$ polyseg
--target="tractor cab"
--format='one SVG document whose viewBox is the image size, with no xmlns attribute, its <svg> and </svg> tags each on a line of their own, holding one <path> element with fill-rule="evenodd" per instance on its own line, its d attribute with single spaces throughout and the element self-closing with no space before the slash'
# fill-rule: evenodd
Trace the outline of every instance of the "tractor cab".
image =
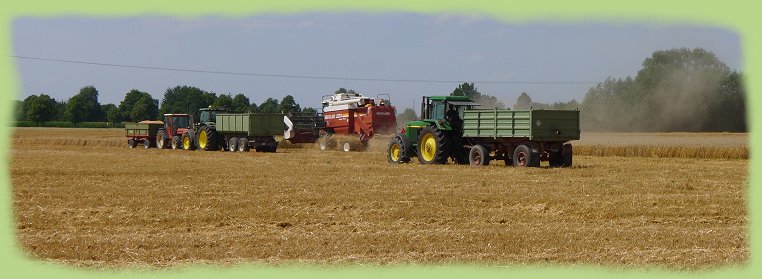
<svg viewBox="0 0 762 279">
<path fill-rule="evenodd" d="M 448 120 L 453 116 L 457 115 L 458 119 L 462 119 L 463 113 L 466 108 L 470 108 L 481 105 L 464 96 L 432 96 L 428 97 L 424 96 L 421 105 L 421 120 L 425 121 L 427 120 L 431 121 Z M 450 106 L 452 106 L 453 111 L 450 111 Z"/>
<path fill-rule="evenodd" d="M 222 112 L 222 113 L 227 112 L 228 112 L 228 109 L 220 108 L 215 108 L 209 107 L 211 108 L 203 108 L 199 109 L 199 119 L 200 123 L 204 124 L 209 123 L 215 123 L 216 121 L 216 114 Z"/>
</svg>

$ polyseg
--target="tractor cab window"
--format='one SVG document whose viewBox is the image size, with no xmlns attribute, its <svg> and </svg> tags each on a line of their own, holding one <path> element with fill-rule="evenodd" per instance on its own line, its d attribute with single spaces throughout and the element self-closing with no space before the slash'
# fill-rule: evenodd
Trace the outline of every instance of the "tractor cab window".
<svg viewBox="0 0 762 279">
<path fill-rule="evenodd" d="M 201 123 L 216 122 L 216 111 L 201 111 L 200 116 L 200 121 Z"/>
<path fill-rule="evenodd" d="M 445 104 L 442 102 L 433 102 L 433 106 L 431 114 L 431 119 L 444 119 L 445 117 Z"/>
<path fill-rule="evenodd" d="M 189 126 L 189 122 L 188 124 L 189 118 L 187 117 L 173 117 L 173 124 L 174 128 L 188 128 Z"/>
</svg>

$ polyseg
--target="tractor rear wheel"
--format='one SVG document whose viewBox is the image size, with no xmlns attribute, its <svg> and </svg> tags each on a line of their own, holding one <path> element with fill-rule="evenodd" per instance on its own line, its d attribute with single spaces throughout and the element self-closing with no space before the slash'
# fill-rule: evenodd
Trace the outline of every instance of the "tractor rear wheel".
<svg viewBox="0 0 762 279">
<path fill-rule="evenodd" d="M 228 150 L 232 152 L 234 152 L 237 150 L 238 146 L 238 139 L 237 137 L 233 137 L 229 139 L 228 144 Z"/>
<path fill-rule="evenodd" d="M 243 137 L 241 139 L 240 137 L 238 144 L 239 146 L 238 151 L 241 152 L 248 152 L 250 149 L 249 150 L 248 139 Z"/>
<path fill-rule="evenodd" d="M 480 145 L 475 145 L 470 149 L 469 156 L 469 161 L 471 166 L 485 166 L 489 165 L 490 159 L 489 152 L 484 146 Z"/>
<path fill-rule="evenodd" d="M 195 148 L 195 144 L 193 143 L 193 139 L 190 133 L 191 132 L 184 132 L 182 138 L 182 148 L 185 150 L 194 150 Z"/>
<path fill-rule="evenodd" d="M 421 130 L 419 139 L 418 150 L 418 159 L 421 164 L 445 164 L 449 156 L 449 143 L 447 135 L 442 131 L 433 126 L 429 126 Z"/>
<path fill-rule="evenodd" d="M 412 150 L 412 145 L 405 135 L 401 134 L 397 134 L 391 139 L 387 149 L 387 159 L 389 163 L 406 163 L 410 161 Z"/>
<path fill-rule="evenodd" d="M 156 147 L 160 149 L 165 149 L 167 145 L 166 144 L 166 138 L 164 130 L 162 129 L 157 132 L 156 139 Z"/>
<path fill-rule="evenodd" d="M 209 151 L 218 150 L 219 148 L 217 131 L 206 125 L 203 125 L 200 129 L 198 134 L 197 141 L 197 145 L 200 150 Z"/>
<path fill-rule="evenodd" d="M 518 167 L 540 167 L 540 159 L 538 154 L 532 150 L 532 148 L 526 145 L 520 145 L 515 149 L 513 159 L 513 164 Z"/>
</svg>

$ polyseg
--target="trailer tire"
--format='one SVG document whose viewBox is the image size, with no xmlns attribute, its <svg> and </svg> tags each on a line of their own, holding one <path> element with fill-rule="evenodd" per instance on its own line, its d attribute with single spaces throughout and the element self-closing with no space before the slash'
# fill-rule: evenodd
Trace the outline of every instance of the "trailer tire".
<svg viewBox="0 0 762 279">
<path fill-rule="evenodd" d="M 471 166 L 485 166 L 489 165 L 490 159 L 489 152 L 484 146 L 480 145 L 475 145 L 470 149 L 469 156 L 469 161 Z"/>
<path fill-rule="evenodd" d="M 228 142 L 228 150 L 232 152 L 234 152 L 237 150 L 238 146 L 238 138 L 236 137 L 231 137 Z"/>
<path fill-rule="evenodd" d="M 421 164 L 445 164 L 449 157 L 448 146 L 449 148 L 449 138 L 445 133 L 434 126 L 429 126 L 422 129 L 419 137 L 418 152 L 418 159 Z"/>
<path fill-rule="evenodd" d="M 344 141 L 342 145 L 342 150 L 345 152 L 349 152 L 353 150 L 351 142 L 347 141 Z"/>
<path fill-rule="evenodd" d="M 156 147 L 159 149 L 165 149 L 166 147 L 166 138 L 164 130 L 162 129 L 157 132 L 156 141 Z"/>
<path fill-rule="evenodd" d="M 562 167 L 571 167 L 573 162 L 573 149 L 571 143 L 567 143 L 562 146 L 561 154 L 562 160 L 561 168 Z"/>
<path fill-rule="evenodd" d="M 128 147 L 131 148 L 135 148 L 137 145 L 136 141 L 134 140 L 136 139 L 128 139 Z"/>
<path fill-rule="evenodd" d="M 532 150 L 532 148 L 526 145 L 520 145 L 515 149 L 513 158 L 513 162 L 515 166 L 520 167 L 540 167 L 540 159 L 538 154 Z"/>
<path fill-rule="evenodd" d="M 335 148 L 337 142 L 336 140 L 332 138 L 332 134 L 327 134 L 325 135 L 320 137 L 319 140 L 319 147 L 321 151 L 324 151 Z"/>
<path fill-rule="evenodd" d="M 248 139 L 246 138 L 240 138 L 238 142 L 238 147 L 239 145 L 238 151 L 241 152 L 249 152 L 250 149 L 248 143 Z"/>
<path fill-rule="evenodd" d="M 412 145 L 409 139 L 405 135 L 401 134 L 397 134 L 391 139 L 387 149 L 387 161 L 390 163 L 406 163 L 410 161 L 410 157 L 412 157 Z"/>
<path fill-rule="evenodd" d="M 143 142 L 144 148 L 147 149 L 151 148 L 151 143 L 153 142 L 149 139 L 145 139 Z"/>
</svg>

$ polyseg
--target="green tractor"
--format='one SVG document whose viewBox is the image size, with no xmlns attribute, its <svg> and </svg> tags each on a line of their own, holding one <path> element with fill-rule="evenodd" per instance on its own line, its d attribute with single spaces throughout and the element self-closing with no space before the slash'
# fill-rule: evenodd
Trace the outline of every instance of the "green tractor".
<svg viewBox="0 0 762 279">
<path fill-rule="evenodd" d="M 221 113 L 228 112 L 228 110 L 223 108 L 213 108 L 203 108 L 199 109 L 199 123 L 194 123 L 193 127 L 184 133 L 182 137 L 182 149 L 191 150 L 197 149 L 207 151 L 219 150 L 220 146 L 220 142 L 224 142 L 224 139 L 216 132 L 216 114 Z"/>
<path fill-rule="evenodd" d="M 451 159 L 454 163 L 478 166 L 488 165 L 492 160 L 503 160 L 507 166 L 539 167 L 541 161 L 548 161 L 551 167 L 567 167 L 572 165 L 572 147 L 569 141 L 580 139 L 579 110 L 537 110 L 477 109 L 479 104 L 464 96 L 432 96 L 423 98 L 421 106 L 421 119 L 407 123 L 403 129 L 390 140 L 387 151 L 387 158 L 390 163 L 407 163 L 415 156 L 421 164 L 445 164 Z"/>
</svg>

